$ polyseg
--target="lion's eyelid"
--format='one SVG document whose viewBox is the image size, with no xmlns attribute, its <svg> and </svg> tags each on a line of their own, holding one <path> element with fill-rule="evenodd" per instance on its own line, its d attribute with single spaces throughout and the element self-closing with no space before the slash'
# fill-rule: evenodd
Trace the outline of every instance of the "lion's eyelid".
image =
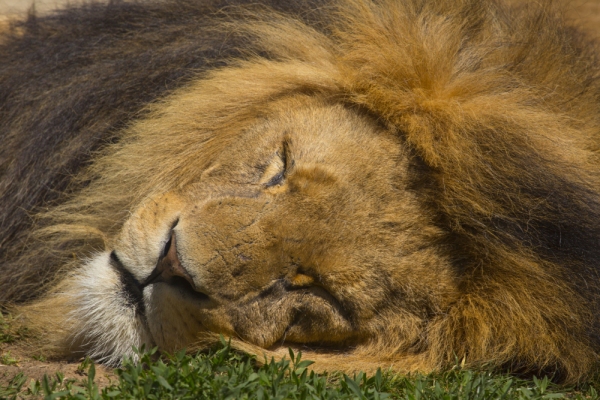
<svg viewBox="0 0 600 400">
<path fill-rule="evenodd" d="M 267 188 L 277 186 L 283 183 L 283 182 L 289 173 L 289 171 L 293 163 L 291 155 L 290 144 L 291 141 L 287 135 L 286 136 L 283 141 L 282 147 L 276 154 L 280 162 L 281 160 L 281 165 L 277 174 L 276 174 L 263 185 Z"/>
<path fill-rule="evenodd" d="M 285 175 L 283 171 L 277 174 L 266 183 L 265 186 L 267 188 L 279 185 L 283 182 Z"/>
</svg>

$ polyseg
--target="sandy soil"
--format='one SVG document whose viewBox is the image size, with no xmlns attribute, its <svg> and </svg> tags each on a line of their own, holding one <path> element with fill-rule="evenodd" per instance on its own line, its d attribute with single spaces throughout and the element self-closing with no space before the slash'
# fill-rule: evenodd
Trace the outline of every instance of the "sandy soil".
<svg viewBox="0 0 600 400">
<path fill-rule="evenodd" d="M 31 0 L 0 0 L 0 13 L 7 15 L 14 15 L 25 14 L 30 9 L 34 2 Z M 35 11 L 43 13 L 69 3 L 73 3 L 73 1 L 63 0 L 35 0 Z"/>
<path fill-rule="evenodd" d="M 87 376 L 88 368 L 80 369 L 82 359 L 77 362 L 57 361 L 55 362 L 35 360 L 23 355 L 20 356 L 11 349 L 11 355 L 20 360 L 15 365 L 4 365 L 0 364 L 0 386 L 6 387 L 12 378 L 21 373 L 28 378 L 24 386 L 25 390 L 29 385 L 32 380 L 41 380 L 45 374 L 50 378 L 54 378 L 57 372 L 63 373 L 64 379 L 72 379 L 78 382 L 83 382 L 78 386 L 84 386 L 87 381 Z M 118 383 L 118 378 L 113 374 L 111 370 L 99 365 L 95 365 L 96 372 L 94 382 L 101 388 L 109 385 L 112 383 Z"/>
<path fill-rule="evenodd" d="M 78 381 L 87 381 L 87 375 L 90 365 L 83 365 L 84 358 L 68 360 L 47 360 L 40 356 L 43 352 L 35 348 L 36 338 L 34 333 L 26 329 L 18 329 L 19 324 L 10 318 L 12 317 L 0 316 L 0 337 L 10 336 L 15 340 L 9 344 L 0 342 L 0 387 L 5 387 L 16 374 L 21 373 L 28 378 L 25 388 L 29 386 L 31 379 L 41 380 L 45 374 L 54 379 L 57 372 L 62 373 L 65 379 L 72 379 Z M 118 380 L 111 370 L 99 365 L 95 365 L 95 382 L 102 387 Z"/>
<path fill-rule="evenodd" d="M 0 349 L 0 355 L 5 355 L 8 351 L 12 357 L 19 361 L 13 365 L 0 365 L 0 385 L 5 386 L 11 378 L 20 372 L 31 378 L 41 379 L 45 373 L 53 376 L 55 372 L 60 371 L 68 378 L 79 380 L 86 379 L 86 371 L 78 370 L 81 360 L 69 362 L 57 362 L 39 361 L 27 356 L 28 352 L 19 344 L 1 344 Z M 572 0 L 570 16 L 576 24 L 596 38 L 600 39 L 600 0 Z M 25 15 L 32 4 L 32 0 L 0 0 L 0 31 L 4 20 Z M 36 0 L 36 12 L 45 13 L 59 5 L 75 2 L 66 0 Z M 116 379 L 112 373 L 98 365 L 96 371 L 96 381 L 101 387 Z"/>
</svg>

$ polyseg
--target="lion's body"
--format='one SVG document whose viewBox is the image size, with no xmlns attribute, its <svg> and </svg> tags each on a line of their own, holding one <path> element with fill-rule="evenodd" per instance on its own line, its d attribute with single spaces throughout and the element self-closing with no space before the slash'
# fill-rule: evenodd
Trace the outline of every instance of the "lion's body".
<svg viewBox="0 0 600 400">
<path fill-rule="evenodd" d="M 168 351 L 210 342 L 216 334 L 226 334 L 254 352 L 299 346 L 324 366 L 349 369 L 389 365 L 404 372 L 448 367 L 458 358 L 472 365 L 486 363 L 525 372 L 552 372 L 571 382 L 592 372 L 600 351 L 600 173 L 600 76 L 593 46 L 546 7 L 512 9 L 490 1 L 350 0 L 336 3 L 272 1 L 269 8 L 236 2 L 183 0 L 86 6 L 25 22 L 0 41 L 0 217 L 1 292 L 5 302 L 16 302 L 30 324 L 47 329 L 47 338 L 59 354 L 83 352 L 115 364 L 134 345 L 156 345 Z"/>
</svg>

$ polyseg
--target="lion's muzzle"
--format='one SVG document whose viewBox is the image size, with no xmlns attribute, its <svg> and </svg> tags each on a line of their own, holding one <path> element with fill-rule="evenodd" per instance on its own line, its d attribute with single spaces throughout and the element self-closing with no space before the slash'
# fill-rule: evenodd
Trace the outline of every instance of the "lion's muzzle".
<svg viewBox="0 0 600 400">
<path fill-rule="evenodd" d="M 175 231 L 172 230 L 170 239 L 166 244 L 163 253 L 155 268 L 148 278 L 142 283 L 142 287 L 145 287 L 151 284 L 161 282 L 170 283 L 174 283 L 178 278 L 182 278 L 189 283 L 194 291 L 198 291 L 193 279 L 187 270 L 183 266 L 180 261 L 177 251 L 176 236 Z"/>
</svg>

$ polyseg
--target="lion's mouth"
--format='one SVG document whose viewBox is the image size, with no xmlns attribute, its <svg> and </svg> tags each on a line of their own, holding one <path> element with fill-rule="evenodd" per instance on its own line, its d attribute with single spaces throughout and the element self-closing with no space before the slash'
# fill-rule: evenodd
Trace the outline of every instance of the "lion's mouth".
<svg viewBox="0 0 600 400">
<path fill-rule="evenodd" d="M 193 299 L 197 301 L 201 301 L 205 302 L 210 300 L 209 296 L 202 292 L 196 290 L 190 283 L 187 279 L 177 276 L 172 276 L 168 281 L 152 282 L 152 284 L 161 283 L 166 284 L 178 290 L 179 294 L 185 297 Z"/>
<path fill-rule="evenodd" d="M 143 287 L 130 271 L 128 271 L 117 255 L 115 251 L 112 251 L 110 255 L 110 265 L 117 273 L 120 278 L 125 301 L 130 306 L 135 309 L 136 314 L 143 315 L 145 314 L 145 308 L 143 300 Z"/>
<path fill-rule="evenodd" d="M 173 273 L 171 265 L 176 261 L 166 256 L 162 258 L 152 273 L 142 282 L 138 281 L 127 269 L 117 255 L 116 251 L 112 251 L 110 255 L 110 263 L 120 277 L 123 297 L 128 305 L 133 308 L 138 315 L 145 315 L 145 308 L 143 294 L 144 288 L 150 285 L 157 284 L 165 284 L 177 290 L 181 296 L 186 298 L 204 302 L 210 300 L 208 295 L 197 290 L 193 284 L 189 275 L 185 277 Z M 174 248 L 173 244 L 170 248 Z"/>
</svg>

